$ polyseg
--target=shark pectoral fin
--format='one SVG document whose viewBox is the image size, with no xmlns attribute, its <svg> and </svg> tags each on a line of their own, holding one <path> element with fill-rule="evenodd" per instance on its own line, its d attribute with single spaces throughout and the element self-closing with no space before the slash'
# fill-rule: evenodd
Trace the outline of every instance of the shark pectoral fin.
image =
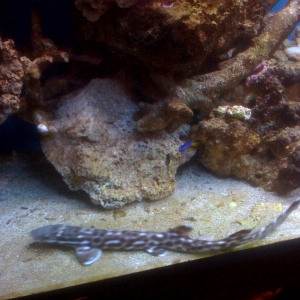
<svg viewBox="0 0 300 300">
<path fill-rule="evenodd" d="M 187 236 L 189 232 L 193 229 L 193 226 L 191 225 L 183 225 L 176 227 L 169 230 L 169 232 L 177 233 L 179 235 L 183 235 Z"/>
<path fill-rule="evenodd" d="M 75 253 L 78 260 L 81 264 L 86 265 L 84 266 L 90 265 L 97 261 L 101 256 L 102 254 L 102 250 L 96 248 L 92 248 L 85 246 L 81 247 L 77 247 L 75 250 Z"/>
<path fill-rule="evenodd" d="M 164 249 L 155 247 L 151 247 L 151 248 L 145 250 L 148 252 L 148 253 L 154 256 L 164 256 L 168 251 Z"/>
</svg>

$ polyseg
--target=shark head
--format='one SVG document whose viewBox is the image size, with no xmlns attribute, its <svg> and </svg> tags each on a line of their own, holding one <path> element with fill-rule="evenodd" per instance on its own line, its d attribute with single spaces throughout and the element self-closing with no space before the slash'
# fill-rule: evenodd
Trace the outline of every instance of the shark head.
<svg viewBox="0 0 300 300">
<path fill-rule="evenodd" d="M 34 240 L 38 242 L 51 243 L 56 241 L 60 230 L 65 225 L 58 224 L 56 225 L 47 225 L 36 229 L 31 231 L 31 235 L 34 239 Z"/>
</svg>

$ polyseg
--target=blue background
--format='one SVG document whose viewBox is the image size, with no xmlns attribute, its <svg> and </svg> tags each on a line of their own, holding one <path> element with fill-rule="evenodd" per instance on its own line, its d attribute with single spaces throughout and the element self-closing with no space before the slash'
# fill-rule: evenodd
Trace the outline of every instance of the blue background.
<svg viewBox="0 0 300 300">
<path fill-rule="evenodd" d="M 272 12 L 277 10 L 283 7 L 288 1 L 289 0 L 282 0 L 278 2 L 271 10 Z"/>
</svg>

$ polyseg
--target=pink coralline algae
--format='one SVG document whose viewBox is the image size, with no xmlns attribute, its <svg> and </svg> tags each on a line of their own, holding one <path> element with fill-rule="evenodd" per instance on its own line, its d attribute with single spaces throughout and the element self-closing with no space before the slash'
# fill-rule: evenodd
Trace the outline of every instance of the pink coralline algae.
<svg viewBox="0 0 300 300">
<path fill-rule="evenodd" d="M 162 6 L 162 7 L 166 8 L 170 8 L 174 6 L 175 0 L 161 0 Z"/>
<path fill-rule="evenodd" d="M 257 65 L 257 66 L 254 70 L 253 74 L 247 77 L 246 81 L 246 85 L 249 86 L 252 84 L 257 84 L 259 80 L 259 78 L 262 74 L 266 73 L 269 68 L 269 64 L 266 62 L 261 62 L 261 63 Z"/>
</svg>

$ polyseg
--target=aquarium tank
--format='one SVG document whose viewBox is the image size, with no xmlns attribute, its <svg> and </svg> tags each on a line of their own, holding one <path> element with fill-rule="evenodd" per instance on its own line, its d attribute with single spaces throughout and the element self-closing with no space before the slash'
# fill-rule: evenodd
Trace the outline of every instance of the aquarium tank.
<svg viewBox="0 0 300 300">
<path fill-rule="evenodd" d="M 78 291 L 77 298 L 84 299 L 78 286 L 95 283 L 99 286 L 104 282 L 113 290 L 113 280 L 124 278 L 124 285 L 131 281 L 138 281 L 139 274 L 174 274 L 178 277 L 199 264 L 206 264 L 198 278 L 212 271 L 210 266 L 220 264 L 230 257 L 238 257 L 242 266 L 258 248 L 262 257 L 281 243 L 286 244 L 300 237 L 300 64 L 300 0 L 64 0 L 1 0 L 0 7 L 0 206 L 1 215 L 0 299 L 40 296 L 69 288 Z M 221 299 L 215 288 L 207 298 L 196 289 L 193 299 Z M 141 290 L 131 297 L 154 298 Z M 153 275 L 157 280 L 163 276 Z"/>
</svg>

